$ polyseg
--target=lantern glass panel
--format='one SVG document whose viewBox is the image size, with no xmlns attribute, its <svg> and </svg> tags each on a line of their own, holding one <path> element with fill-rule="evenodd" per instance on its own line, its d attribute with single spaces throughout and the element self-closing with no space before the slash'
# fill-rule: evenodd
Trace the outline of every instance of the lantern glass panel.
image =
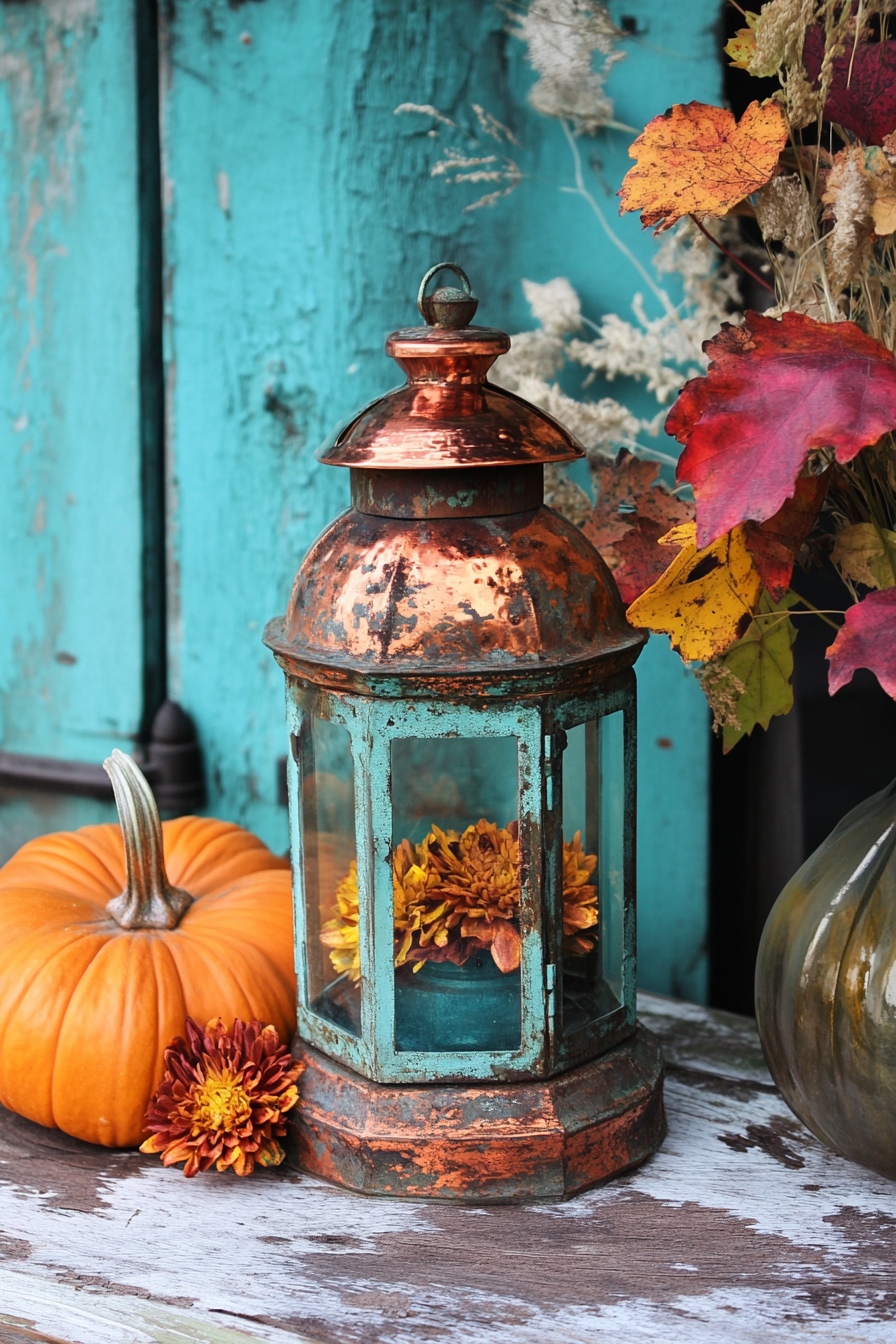
<svg viewBox="0 0 896 1344">
<path fill-rule="evenodd" d="M 569 728 L 563 760 L 564 919 L 563 990 L 563 1033 L 570 1035 L 616 1009 L 622 1001 L 622 978 L 625 876 L 624 773 L 624 716 L 621 711 Z"/>
<path fill-rule="evenodd" d="M 393 818 L 392 840 L 395 935 L 395 1048 L 400 1051 L 471 1051 L 520 1049 L 521 1037 L 519 840 L 517 834 L 519 796 L 516 737 L 396 738 L 391 747 Z"/>
<path fill-rule="evenodd" d="M 313 1011 L 353 1035 L 360 1035 L 360 969 L 358 935 L 358 892 L 355 837 L 354 767 L 350 735 L 345 726 L 311 714 L 306 720 L 301 743 L 301 803 L 308 1004 Z"/>
</svg>

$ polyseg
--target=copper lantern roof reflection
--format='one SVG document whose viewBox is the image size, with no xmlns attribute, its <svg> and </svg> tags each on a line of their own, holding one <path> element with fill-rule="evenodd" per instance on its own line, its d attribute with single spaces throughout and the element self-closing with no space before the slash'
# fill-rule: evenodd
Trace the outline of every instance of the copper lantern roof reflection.
<svg viewBox="0 0 896 1344">
<path fill-rule="evenodd" d="M 487 382 L 486 373 L 497 358 L 510 349 L 510 339 L 503 331 L 474 327 L 449 332 L 425 327 L 400 330 L 387 339 L 385 352 L 395 359 L 407 376 L 407 384 L 374 401 L 317 452 L 319 460 L 330 465 L 397 470 L 472 467 L 504 467 L 571 460 L 584 456 L 583 450 L 566 428 L 516 395 Z"/>
<path fill-rule="evenodd" d="M 368 405 L 318 451 L 319 461 L 351 468 L 353 506 L 318 537 L 297 574 L 286 617 L 270 622 L 264 637 L 286 672 L 336 687 L 399 694 L 440 690 L 453 694 L 539 690 L 546 675 L 571 687 L 594 680 L 596 661 L 603 676 L 633 663 L 646 636 L 628 626 L 615 585 L 601 557 L 579 529 L 543 504 L 543 463 L 577 460 L 585 454 L 572 434 L 540 409 L 487 381 L 488 369 L 511 345 L 504 331 L 454 323 L 471 318 L 476 305 L 464 276 L 465 291 L 443 290 L 417 300 L 426 318 L 442 325 L 398 330 L 387 339 L 386 350 L 406 373 L 408 383 Z"/>
</svg>

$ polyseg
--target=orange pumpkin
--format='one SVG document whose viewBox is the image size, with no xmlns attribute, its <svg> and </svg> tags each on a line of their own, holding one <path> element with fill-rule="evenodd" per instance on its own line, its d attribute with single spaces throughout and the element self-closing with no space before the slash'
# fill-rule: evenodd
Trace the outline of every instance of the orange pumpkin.
<svg viewBox="0 0 896 1344">
<path fill-rule="evenodd" d="M 211 818 L 184 817 L 162 824 L 150 789 L 133 760 L 116 750 L 105 764 L 113 784 L 120 822 L 42 837 L 25 844 L 0 871 L 0 1103 L 39 1123 L 106 1146 L 137 1145 L 145 1134 L 144 1113 L 163 1075 L 163 1048 L 182 1031 L 187 1015 L 202 1023 L 221 1015 L 230 1027 L 235 1017 L 273 1024 L 286 1041 L 296 1026 L 290 865 L 241 827 Z"/>
</svg>

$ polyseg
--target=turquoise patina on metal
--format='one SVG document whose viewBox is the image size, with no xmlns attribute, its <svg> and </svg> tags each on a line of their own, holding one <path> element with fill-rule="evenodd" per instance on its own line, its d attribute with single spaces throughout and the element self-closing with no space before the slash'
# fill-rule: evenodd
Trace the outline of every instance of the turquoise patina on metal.
<svg viewBox="0 0 896 1344">
<path fill-rule="evenodd" d="M 596 1056 L 632 1034 L 635 1024 L 635 899 L 634 824 L 626 830 L 624 928 L 621 943 L 621 1002 L 577 1032 L 562 1034 L 562 929 L 556 905 L 560 863 L 562 796 L 558 785 L 545 797 L 552 769 L 557 779 L 563 728 L 621 710 L 626 716 L 625 814 L 633 820 L 635 752 L 634 682 L 625 672 L 587 696 L 551 696 L 548 682 L 541 696 L 514 705 L 463 703 L 433 697 L 387 698 L 389 682 L 379 683 L 380 700 L 350 695 L 310 696 L 306 685 L 289 678 L 288 713 L 293 750 L 290 755 L 290 818 L 294 864 L 297 971 L 299 983 L 299 1031 L 304 1040 L 361 1073 L 380 1082 L 429 1082 L 435 1079 L 515 1079 L 550 1076 Z M 392 868 L 392 742 L 409 738 L 516 737 L 520 748 L 519 827 L 539 856 L 522 881 L 520 924 L 523 930 L 521 973 L 522 1028 L 520 1049 L 423 1052 L 396 1048 Z M 316 934 L 307 921 L 305 839 L 301 813 L 302 790 L 296 762 L 307 714 L 318 713 L 349 728 L 355 767 L 355 817 L 361 914 L 361 1036 L 343 1031 L 315 1010 L 308 982 L 307 944 Z M 407 690 L 396 678 L 394 694 Z"/>
</svg>

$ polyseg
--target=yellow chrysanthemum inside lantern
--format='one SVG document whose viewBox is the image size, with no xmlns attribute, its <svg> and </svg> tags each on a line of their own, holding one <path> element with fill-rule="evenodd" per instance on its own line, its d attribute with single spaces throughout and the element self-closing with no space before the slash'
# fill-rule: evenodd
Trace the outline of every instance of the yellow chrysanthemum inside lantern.
<svg viewBox="0 0 896 1344">
<path fill-rule="evenodd" d="M 416 972 L 428 961 L 450 961 L 462 966 L 474 952 L 488 949 L 497 967 L 506 974 L 520 965 L 521 938 L 519 928 L 520 885 L 518 827 L 515 821 L 503 829 L 483 818 L 460 833 L 434 826 L 419 844 L 404 838 L 393 854 L 393 893 L 395 934 L 394 957 L 396 967 L 412 962 Z M 563 902 L 564 950 L 575 955 L 586 955 L 594 946 L 594 937 L 583 935 L 598 922 L 598 895 L 592 877 L 598 858 L 584 852 L 579 831 L 563 846 Z M 339 912 L 325 923 L 319 939 L 329 950 L 331 963 L 339 974 L 347 972 L 353 984 L 360 979 L 358 882 L 355 860 L 334 893 Z"/>
</svg>

